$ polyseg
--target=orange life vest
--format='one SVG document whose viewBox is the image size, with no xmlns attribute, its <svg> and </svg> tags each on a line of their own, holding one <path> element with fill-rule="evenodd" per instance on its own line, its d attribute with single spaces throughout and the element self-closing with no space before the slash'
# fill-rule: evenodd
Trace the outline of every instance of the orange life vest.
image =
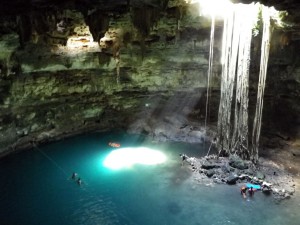
<svg viewBox="0 0 300 225">
<path fill-rule="evenodd" d="M 109 146 L 117 148 L 121 146 L 119 143 L 108 142 L 110 143 L 108 144 Z"/>
</svg>

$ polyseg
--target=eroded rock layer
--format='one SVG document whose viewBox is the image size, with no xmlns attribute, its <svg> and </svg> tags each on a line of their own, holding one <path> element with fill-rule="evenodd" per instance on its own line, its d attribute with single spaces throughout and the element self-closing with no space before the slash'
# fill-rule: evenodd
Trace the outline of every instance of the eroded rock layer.
<svg viewBox="0 0 300 225">
<path fill-rule="evenodd" d="M 199 16 L 199 6 L 195 4 L 188 4 L 184 1 L 63 1 L 36 1 L 5 1 L 0 18 L 0 98 L 0 151 L 4 153 L 19 148 L 31 147 L 33 142 L 44 142 L 87 131 L 120 128 L 153 135 L 161 140 L 166 139 L 189 141 L 202 141 L 204 134 L 207 77 L 210 36 L 210 22 L 208 18 Z M 300 110 L 299 102 L 300 66 L 298 57 L 300 30 L 297 24 L 297 16 L 293 10 L 289 26 L 283 29 L 275 27 L 273 34 L 267 79 L 263 124 L 264 138 L 274 135 L 285 139 L 299 137 Z M 217 119 L 219 92 L 220 88 L 222 21 L 217 21 L 215 37 L 213 77 L 211 83 L 209 110 L 207 121 L 212 128 Z M 261 33 L 254 38 L 252 45 L 250 85 L 250 120 L 254 112 L 259 65 Z"/>
</svg>

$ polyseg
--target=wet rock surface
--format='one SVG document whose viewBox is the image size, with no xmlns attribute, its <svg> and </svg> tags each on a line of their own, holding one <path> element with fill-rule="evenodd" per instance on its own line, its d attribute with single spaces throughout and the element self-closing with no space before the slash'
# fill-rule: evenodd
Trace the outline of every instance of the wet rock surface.
<svg viewBox="0 0 300 225">
<path fill-rule="evenodd" d="M 87 1 L 83 4 L 78 1 L 59 2 L 50 0 L 32 1 L 6 1 L 1 9 L 0 24 L 1 49 L 0 60 L 0 152 L 7 152 L 8 148 L 13 149 L 30 144 L 27 140 L 44 141 L 46 136 L 54 139 L 94 130 L 121 128 L 151 135 L 157 141 L 173 141 L 200 142 L 206 139 L 204 133 L 205 105 L 210 36 L 210 23 L 205 17 L 200 17 L 196 5 L 187 5 L 183 0 L 161 1 L 146 0 L 140 1 Z M 268 76 L 273 78 L 267 80 L 264 112 L 263 129 L 279 130 L 285 134 L 299 136 L 299 80 L 300 72 L 298 60 L 299 44 L 299 33 L 297 26 L 287 30 L 276 29 L 273 33 L 269 63 Z M 220 63 L 222 32 L 222 20 L 216 27 L 213 74 L 209 107 L 209 124 L 217 120 L 221 67 Z M 256 81 L 259 68 L 259 50 L 260 38 L 253 38 L 253 57 L 251 63 L 249 95 L 253 97 L 250 101 L 256 100 Z M 148 25 L 140 30 L 133 18 L 139 11 L 144 13 L 146 18 L 137 16 L 142 25 Z M 284 3 L 276 3 L 282 9 L 288 5 Z M 277 147 L 277 142 L 269 142 L 269 146 Z M 260 1 L 274 5 L 274 1 Z M 295 8 L 295 1 L 287 1 Z M 182 117 L 173 115 L 182 113 Z M 150 17 L 155 21 L 147 21 Z M 160 13 L 153 9 L 160 9 Z"/>
<path fill-rule="evenodd" d="M 296 188 L 296 183 L 294 180 L 293 175 L 271 160 L 260 158 L 258 165 L 254 165 L 251 161 L 245 161 L 236 156 L 226 157 L 218 157 L 215 155 L 210 155 L 200 158 L 188 157 L 185 165 L 189 167 L 193 171 L 194 179 L 203 184 L 207 185 L 211 185 L 211 183 L 234 185 L 245 185 L 248 183 L 261 186 L 261 191 L 266 194 L 272 194 L 275 199 L 278 200 L 288 199 L 294 195 Z"/>
</svg>

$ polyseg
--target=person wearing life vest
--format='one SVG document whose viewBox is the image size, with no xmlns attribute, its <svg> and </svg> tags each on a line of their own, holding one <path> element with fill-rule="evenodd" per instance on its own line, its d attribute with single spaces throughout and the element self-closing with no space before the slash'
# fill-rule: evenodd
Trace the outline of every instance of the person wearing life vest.
<svg viewBox="0 0 300 225">
<path fill-rule="evenodd" d="M 119 143 L 109 142 L 109 144 L 108 145 L 112 147 L 117 148 L 121 146 Z"/>
</svg>

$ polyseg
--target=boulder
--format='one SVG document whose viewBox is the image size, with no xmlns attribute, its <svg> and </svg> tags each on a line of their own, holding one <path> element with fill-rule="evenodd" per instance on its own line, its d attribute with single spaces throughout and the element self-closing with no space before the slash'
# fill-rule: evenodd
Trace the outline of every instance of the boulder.
<svg viewBox="0 0 300 225">
<path fill-rule="evenodd" d="M 267 195 L 271 194 L 272 190 L 272 189 L 267 187 L 263 187 L 261 190 L 263 191 L 261 192 Z"/>
<path fill-rule="evenodd" d="M 236 184 L 236 181 L 239 179 L 237 175 L 235 174 L 233 174 L 229 176 L 226 178 L 226 183 L 229 184 Z"/>
<path fill-rule="evenodd" d="M 205 173 L 207 177 L 212 177 L 215 173 L 214 169 L 209 169 L 211 170 L 207 170 Z"/>
<path fill-rule="evenodd" d="M 265 176 L 262 172 L 257 171 L 259 172 L 256 172 L 255 177 L 260 180 L 262 180 L 266 177 Z"/>
<path fill-rule="evenodd" d="M 223 165 L 222 167 L 221 165 L 221 170 L 225 173 L 230 173 L 230 169 L 229 166 L 225 165 Z"/>
<path fill-rule="evenodd" d="M 201 168 L 209 170 L 209 169 L 218 168 L 221 166 L 215 163 L 205 162 L 201 165 Z"/>
<path fill-rule="evenodd" d="M 249 169 L 244 170 L 244 174 L 245 173 L 252 176 L 254 175 L 254 171 L 253 170 L 249 168 Z"/>
<path fill-rule="evenodd" d="M 241 170 L 248 169 L 248 165 L 243 161 L 245 160 L 243 160 L 237 156 L 233 156 L 235 157 L 231 157 L 229 160 L 229 164 L 230 166 Z"/>
</svg>

